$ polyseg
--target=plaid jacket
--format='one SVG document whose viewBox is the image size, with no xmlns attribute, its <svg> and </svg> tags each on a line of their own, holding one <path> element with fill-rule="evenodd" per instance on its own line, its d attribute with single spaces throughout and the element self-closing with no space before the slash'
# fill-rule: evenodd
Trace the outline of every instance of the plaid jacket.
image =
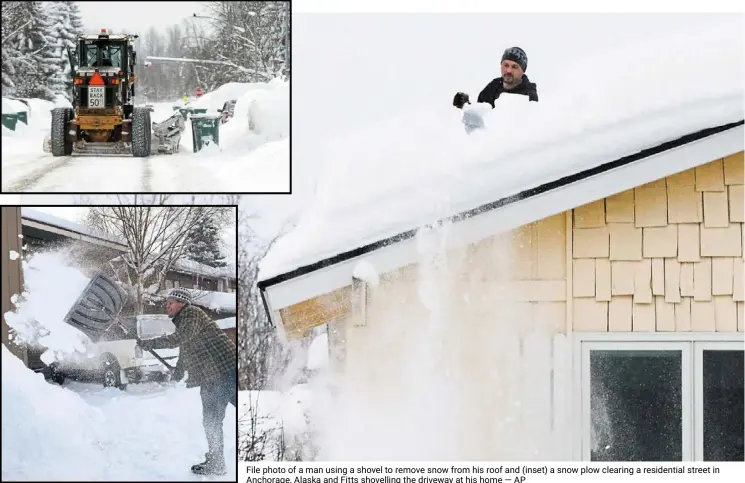
<svg viewBox="0 0 745 483">
<path fill-rule="evenodd" d="M 188 372 L 187 387 L 196 387 L 208 382 L 218 379 L 226 374 L 237 374 L 237 362 L 236 347 L 232 340 L 198 307 L 191 305 L 185 305 L 172 320 L 177 330 L 172 334 L 148 340 L 148 345 L 154 349 L 171 348 L 179 347 L 178 367 Z"/>
</svg>

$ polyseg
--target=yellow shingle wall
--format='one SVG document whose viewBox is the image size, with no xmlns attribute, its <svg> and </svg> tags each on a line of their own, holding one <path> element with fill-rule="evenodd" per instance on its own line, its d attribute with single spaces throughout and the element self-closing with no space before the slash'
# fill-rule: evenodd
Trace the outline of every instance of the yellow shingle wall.
<svg viewBox="0 0 745 483">
<path fill-rule="evenodd" d="M 743 152 L 736 154 L 574 209 L 572 219 L 572 328 L 577 331 L 743 331 L 745 289 L 743 285 L 743 249 L 745 210 L 743 191 L 745 182 Z"/>
</svg>

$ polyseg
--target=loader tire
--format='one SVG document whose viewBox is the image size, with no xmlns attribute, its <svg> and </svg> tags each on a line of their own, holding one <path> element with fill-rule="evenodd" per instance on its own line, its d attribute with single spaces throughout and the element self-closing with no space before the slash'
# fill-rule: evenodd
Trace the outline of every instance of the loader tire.
<svg viewBox="0 0 745 483">
<path fill-rule="evenodd" d="M 149 157 L 151 149 L 151 129 L 150 112 L 144 108 L 135 107 L 132 116 L 132 153 L 134 157 Z"/>
<path fill-rule="evenodd" d="M 73 143 L 67 140 L 67 135 L 68 124 L 73 116 L 73 110 L 70 108 L 56 108 L 52 110 L 51 139 L 53 157 L 68 156 L 72 153 L 73 147 Z"/>
</svg>

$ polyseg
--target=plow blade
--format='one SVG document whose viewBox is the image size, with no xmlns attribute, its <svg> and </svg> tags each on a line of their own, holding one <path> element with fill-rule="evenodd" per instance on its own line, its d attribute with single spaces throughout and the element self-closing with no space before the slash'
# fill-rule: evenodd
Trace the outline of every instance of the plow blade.
<svg viewBox="0 0 745 483">
<path fill-rule="evenodd" d="M 87 335 L 92 341 L 97 342 L 107 333 L 115 322 L 127 298 L 126 292 L 115 282 L 98 271 L 92 278 L 83 292 L 65 317 L 66 322 Z"/>
<path fill-rule="evenodd" d="M 185 129 L 185 123 L 183 118 L 178 111 L 169 118 L 161 122 L 152 122 L 153 137 L 152 142 L 152 149 L 160 153 L 172 154 L 179 151 L 180 139 Z"/>
<path fill-rule="evenodd" d="M 73 155 L 90 155 L 101 156 L 99 155 L 123 156 L 132 155 L 131 143 L 117 142 L 103 142 L 99 143 L 91 142 L 86 143 L 82 142 L 74 143 L 73 151 Z"/>
</svg>

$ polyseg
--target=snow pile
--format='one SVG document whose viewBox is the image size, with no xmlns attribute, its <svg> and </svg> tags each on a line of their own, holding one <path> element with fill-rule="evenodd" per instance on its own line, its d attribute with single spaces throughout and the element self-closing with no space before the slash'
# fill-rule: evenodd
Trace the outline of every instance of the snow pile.
<svg viewBox="0 0 745 483">
<path fill-rule="evenodd" d="M 427 108 L 404 114 L 329 143 L 326 152 L 303 162 L 324 166 L 316 191 L 317 196 L 297 228 L 277 242 L 261 265 L 262 280 L 437 220 L 441 213 L 454 214 L 693 132 L 743 119 L 743 56 L 740 20 L 719 25 L 716 29 L 646 40 L 586 59 L 572 57 L 578 64 L 565 66 L 551 78 L 540 78 L 539 102 L 529 102 L 525 96 L 503 95 L 485 118 L 486 129 L 467 135 L 461 122 L 462 112 L 449 105 Z M 700 77 L 700 65 L 728 66 L 717 73 L 717 81 L 703 89 L 698 83 L 683 81 Z M 576 72 L 586 72 L 588 64 L 592 66 L 591 82 L 578 81 Z M 644 70 L 629 66 L 645 65 Z M 484 78 L 473 83 L 484 84 Z"/>
<path fill-rule="evenodd" d="M 1 106 L 3 114 L 8 114 L 20 112 L 26 112 L 30 109 L 22 102 L 18 100 L 3 97 Z"/>
<path fill-rule="evenodd" d="M 262 448 L 255 448 L 254 451 L 264 449 L 264 460 L 276 460 L 282 444 L 290 444 L 306 435 L 309 429 L 307 417 L 311 408 L 313 400 L 313 394 L 310 388 L 304 384 L 294 385 L 288 392 L 270 391 L 238 391 L 238 415 L 239 447 L 245 451 L 247 441 L 256 438 L 267 437 L 266 441 L 258 443 L 266 446 Z M 239 459 L 243 459 L 246 454 L 239 454 Z"/>
<path fill-rule="evenodd" d="M 63 478 L 81 481 L 100 479 L 104 474 L 107 478 L 117 478 L 115 471 L 107 474 L 105 462 L 109 461 L 109 452 L 100 444 L 107 425 L 100 410 L 85 403 L 78 394 L 46 382 L 42 374 L 37 374 L 24 366 L 21 360 L 14 356 L 3 343 L 2 350 L 2 480 L 17 479 L 47 481 Z"/>
<path fill-rule="evenodd" d="M 24 293 L 20 301 L 16 303 L 16 311 L 4 313 L 6 323 L 16 331 L 17 342 L 43 346 L 49 349 L 42 356 L 42 360 L 48 364 L 55 360 L 61 359 L 63 355 L 86 351 L 86 347 L 91 341 L 85 334 L 64 322 L 64 318 L 82 293 L 89 281 L 81 272 L 69 265 L 63 252 L 43 252 L 31 256 L 23 262 Z"/>
</svg>

